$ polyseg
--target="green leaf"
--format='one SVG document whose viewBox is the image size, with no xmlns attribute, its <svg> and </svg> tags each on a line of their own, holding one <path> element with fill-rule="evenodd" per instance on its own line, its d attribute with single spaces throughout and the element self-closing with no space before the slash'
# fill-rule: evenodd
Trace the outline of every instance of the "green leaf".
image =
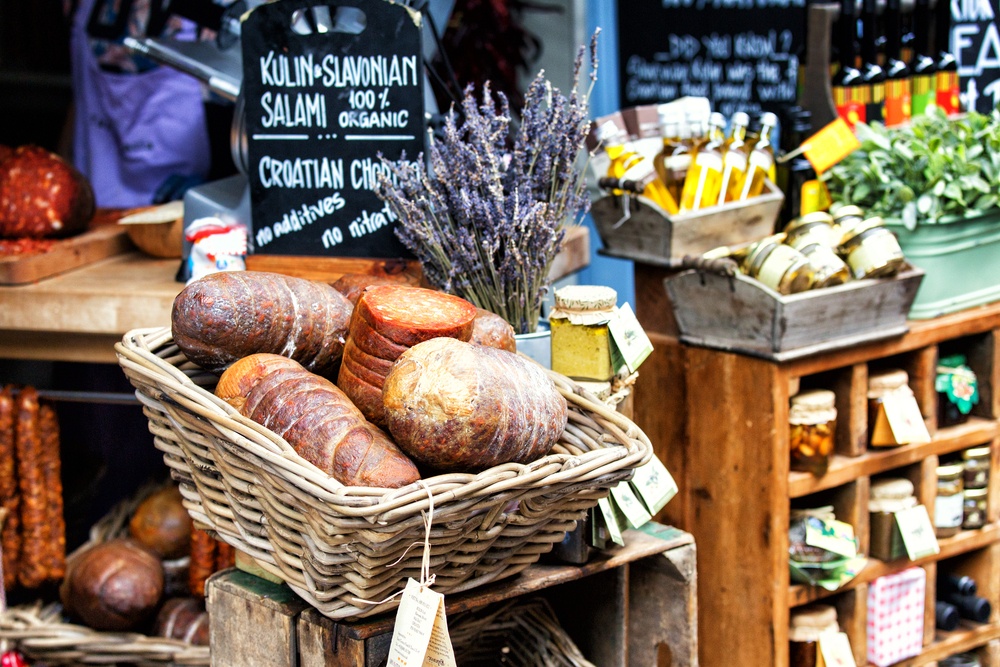
<svg viewBox="0 0 1000 667">
<path fill-rule="evenodd" d="M 997 195 L 991 193 L 983 195 L 976 199 L 972 207 L 977 211 L 986 211 L 997 206 L 998 200 Z"/>
</svg>

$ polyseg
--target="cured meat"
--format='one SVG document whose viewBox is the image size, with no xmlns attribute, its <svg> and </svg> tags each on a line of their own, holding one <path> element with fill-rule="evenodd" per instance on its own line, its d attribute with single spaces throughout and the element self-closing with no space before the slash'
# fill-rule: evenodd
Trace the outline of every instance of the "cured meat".
<svg viewBox="0 0 1000 667">
<path fill-rule="evenodd" d="M 0 504 L 5 512 L 2 530 L 0 530 L 0 543 L 2 550 L 3 584 L 6 590 L 12 589 L 18 581 L 17 568 L 20 556 L 21 541 L 20 528 L 20 498 L 16 478 L 15 430 L 15 400 L 10 386 L 6 386 L 0 393 Z"/>
<path fill-rule="evenodd" d="M 220 379 L 219 385 L 251 387 L 239 412 L 281 436 L 306 460 L 345 485 L 388 487 L 404 486 L 420 478 L 412 461 L 404 455 L 385 433 L 369 422 L 350 399 L 331 382 L 302 368 L 280 368 L 266 372 L 256 379 L 237 380 L 226 376 L 268 368 L 267 364 L 248 361 L 233 365 Z"/>
<path fill-rule="evenodd" d="M 95 213 L 94 193 L 88 180 L 69 163 L 57 155 L 38 146 L 26 145 L 15 149 L 12 155 L 0 161 L 0 236 L 42 238 L 67 236 L 84 230 Z"/>
<path fill-rule="evenodd" d="M 41 443 L 40 463 L 47 501 L 46 506 L 48 511 L 47 522 L 49 529 L 49 538 L 44 558 L 46 567 L 46 579 L 52 581 L 60 581 L 65 574 L 66 564 L 66 551 L 65 526 L 61 472 L 60 435 L 58 419 L 55 409 L 50 404 L 42 403 L 39 409 L 39 427 Z"/>
<path fill-rule="evenodd" d="M 471 338 L 473 322 L 476 316 L 476 307 L 460 297 L 429 289 L 402 285 L 372 286 L 363 292 L 356 305 L 357 317 L 362 318 L 378 333 L 393 342 L 408 347 L 435 337 L 449 337 L 467 341 Z"/>
<path fill-rule="evenodd" d="M 201 598 L 205 598 L 205 585 L 207 578 L 215 572 L 216 550 L 217 542 L 209 533 L 197 528 L 193 528 L 191 536 L 191 543 L 189 567 L 189 587 L 192 595 Z"/>
<path fill-rule="evenodd" d="M 18 394 L 16 403 L 15 434 L 18 485 L 21 498 L 20 507 L 22 538 L 21 554 L 18 565 L 18 581 L 25 588 L 36 588 L 46 580 L 46 564 L 42 556 L 47 553 L 50 536 L 48 520 L 47 496 L 44 485 L 45 481 L 41 465 L 42 449 L 39 426 L 39 406 L 37 392 L 33 387 L 24 387 Z"/>
<path fill-rule="evenodd" d="M 477 308 L 477 314 L 473 324 L 473 331 L 469 342 L 512 352 L 516 352 L 516 342 L 514 329 L 507 321 L 497 314 L 481 308 Z"/>
<path fill-rule="evenodd" d="M 385 428 L 385 419 L 382 395 L 382 386 L 384 382 L 384 378 L 366 373 L 364 377 L 357 374 L 349 363 L 341 365 L 337 385 L 352 402 L 371 423 L 381 428 Z"/>
<path fill-rule="evenodd" d="M 282 355 L 298 361 L 309 371 L 333 378 L 342 353 L 353 308 L 345 298 L 328 284 L 266 272 L 242 271 L 212 273 L 187 285 L 174 300 L 172 311 L 172 329 L 175 342 L 188 359 L 211 371 L 220 372 L 237 360 L 251 354 L 264 352 Z"/>
<path fill-rule="evenodd" d="M 376 332 L 364 319 L 357 317 L 352 317 L 349 329 L 348 340 L 353 342 L 358 349 L 374 357 L 393 361 L 409 348 L 408 346 L 397 344 Z"/>
<path fill-rule="evenodd" d="M 383 386 L 383 401 L 387 426 L 400 448 L 419 462 L 443 471 L 474 472 L 507 462 L 527 463 L 547 453 L 560 437 L 567 423 L 567 403 L 542 368 L 530 361 L 505 351 L 448 338 L 436 338 L 414 346 L 396 361 Z"/>
<path fill-rule="evenodd" d="M 345 296 L 352 304 L 356 304 L 358 299 L 363 291 L 369 287 L 377 285 L 385 285 L 400 284 L 401 280 L 391 278 L 387 276 L 374 274 L 365 274 L 349 273 L 343 275 L 331 285 Z"/>
</svg>

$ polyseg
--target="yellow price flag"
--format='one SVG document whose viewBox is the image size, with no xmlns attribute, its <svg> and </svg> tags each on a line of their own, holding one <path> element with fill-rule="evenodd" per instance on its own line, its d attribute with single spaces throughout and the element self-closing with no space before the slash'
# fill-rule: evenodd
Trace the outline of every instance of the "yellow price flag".
<svg viewBox="0 0 1000 667">
<path fill-rule="evenodd" d="M 802 147 L 805 156 L 819 175 L 842 160 L 862 145 L 850 127 L 843 119 L 838 117 L 806 140 Z"/>
</svg>

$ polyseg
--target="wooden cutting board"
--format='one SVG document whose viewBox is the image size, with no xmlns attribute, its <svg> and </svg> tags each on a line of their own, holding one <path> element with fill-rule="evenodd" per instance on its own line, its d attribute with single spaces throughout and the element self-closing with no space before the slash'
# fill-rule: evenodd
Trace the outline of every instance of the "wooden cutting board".
<svg viewBox="0 0 1000 667">
<path fill-rule="evenodd" d="M 116 222 L 131 210 L 111 209 L 99 209 L 86 232 L 69 238 L 57 240 L 48 252 L 22 255 L 0 255 L 0 285 L 18 285 L 31 283 L 135 249 L 124 228 Z"/>
</svg>

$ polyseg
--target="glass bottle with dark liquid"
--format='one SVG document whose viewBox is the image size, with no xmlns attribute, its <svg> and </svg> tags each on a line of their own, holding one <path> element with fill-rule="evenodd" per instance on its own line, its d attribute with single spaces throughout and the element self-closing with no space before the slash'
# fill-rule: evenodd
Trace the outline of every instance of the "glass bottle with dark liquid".
<svg viewBox="0 0 1000 667">
<path fill-rule="evenodd" d="M 862 61 L 861 70 L 861 79 L 867 88 L 866 111 L 866 122 L 884 121 L 885 86 L 886 77 L 884 70 L 878 61 L 877 32 L 877 0 L 863 0 L 861 52 Z"/>
<path fill-rule="evenodd" d="M 947 115 L 957 114 L 960 110 L 960 100 L 959 96 L 960 88 L 957 61 L 951 49 L 950 42 L 952 18 L 950 0 L 937 0 L 935 12 L 935 47 L 938 51 L 936 66 L 936 104 Z"/>
<path fill-rule="evenodd" d="M 911 88 L 911 73 L 901 54 L 902 31 L 901 22 L 901 0 L 887 0 L 884 18 L 886 39 L 884 68 L 886 80 L 885 115 L 885 125 L 892 126 L 906 123 L 910 120 L 912 111 Z"/>
<path fill-rule="evenodd" d="M 856 67 L 857 56 L 856 37 L 857 19 L 854 0 L 841 0 L 841 12 L 836 24 L 837 32 L 837 45 L 839 64 L 831 82 L 832 94 L 837 113 L 851 128 L 858 122 L 864 122 L 866 110 L 865 101 L 867 88 L 862 80 L 861 71 Z"/>
<path fill-rule="evenodd" d="M 913 15 L 914 34 L 913 43 L 913 54 L 909 64 L 911 75 L 911 86 L 912 116 L 916 117 L 925 113 L 930 108 L 936 106 L 936 63 L 930 52 L 928 36 L 930 21 L 930 11 L 929 0 L 915 0 Z"/>
</svg>

